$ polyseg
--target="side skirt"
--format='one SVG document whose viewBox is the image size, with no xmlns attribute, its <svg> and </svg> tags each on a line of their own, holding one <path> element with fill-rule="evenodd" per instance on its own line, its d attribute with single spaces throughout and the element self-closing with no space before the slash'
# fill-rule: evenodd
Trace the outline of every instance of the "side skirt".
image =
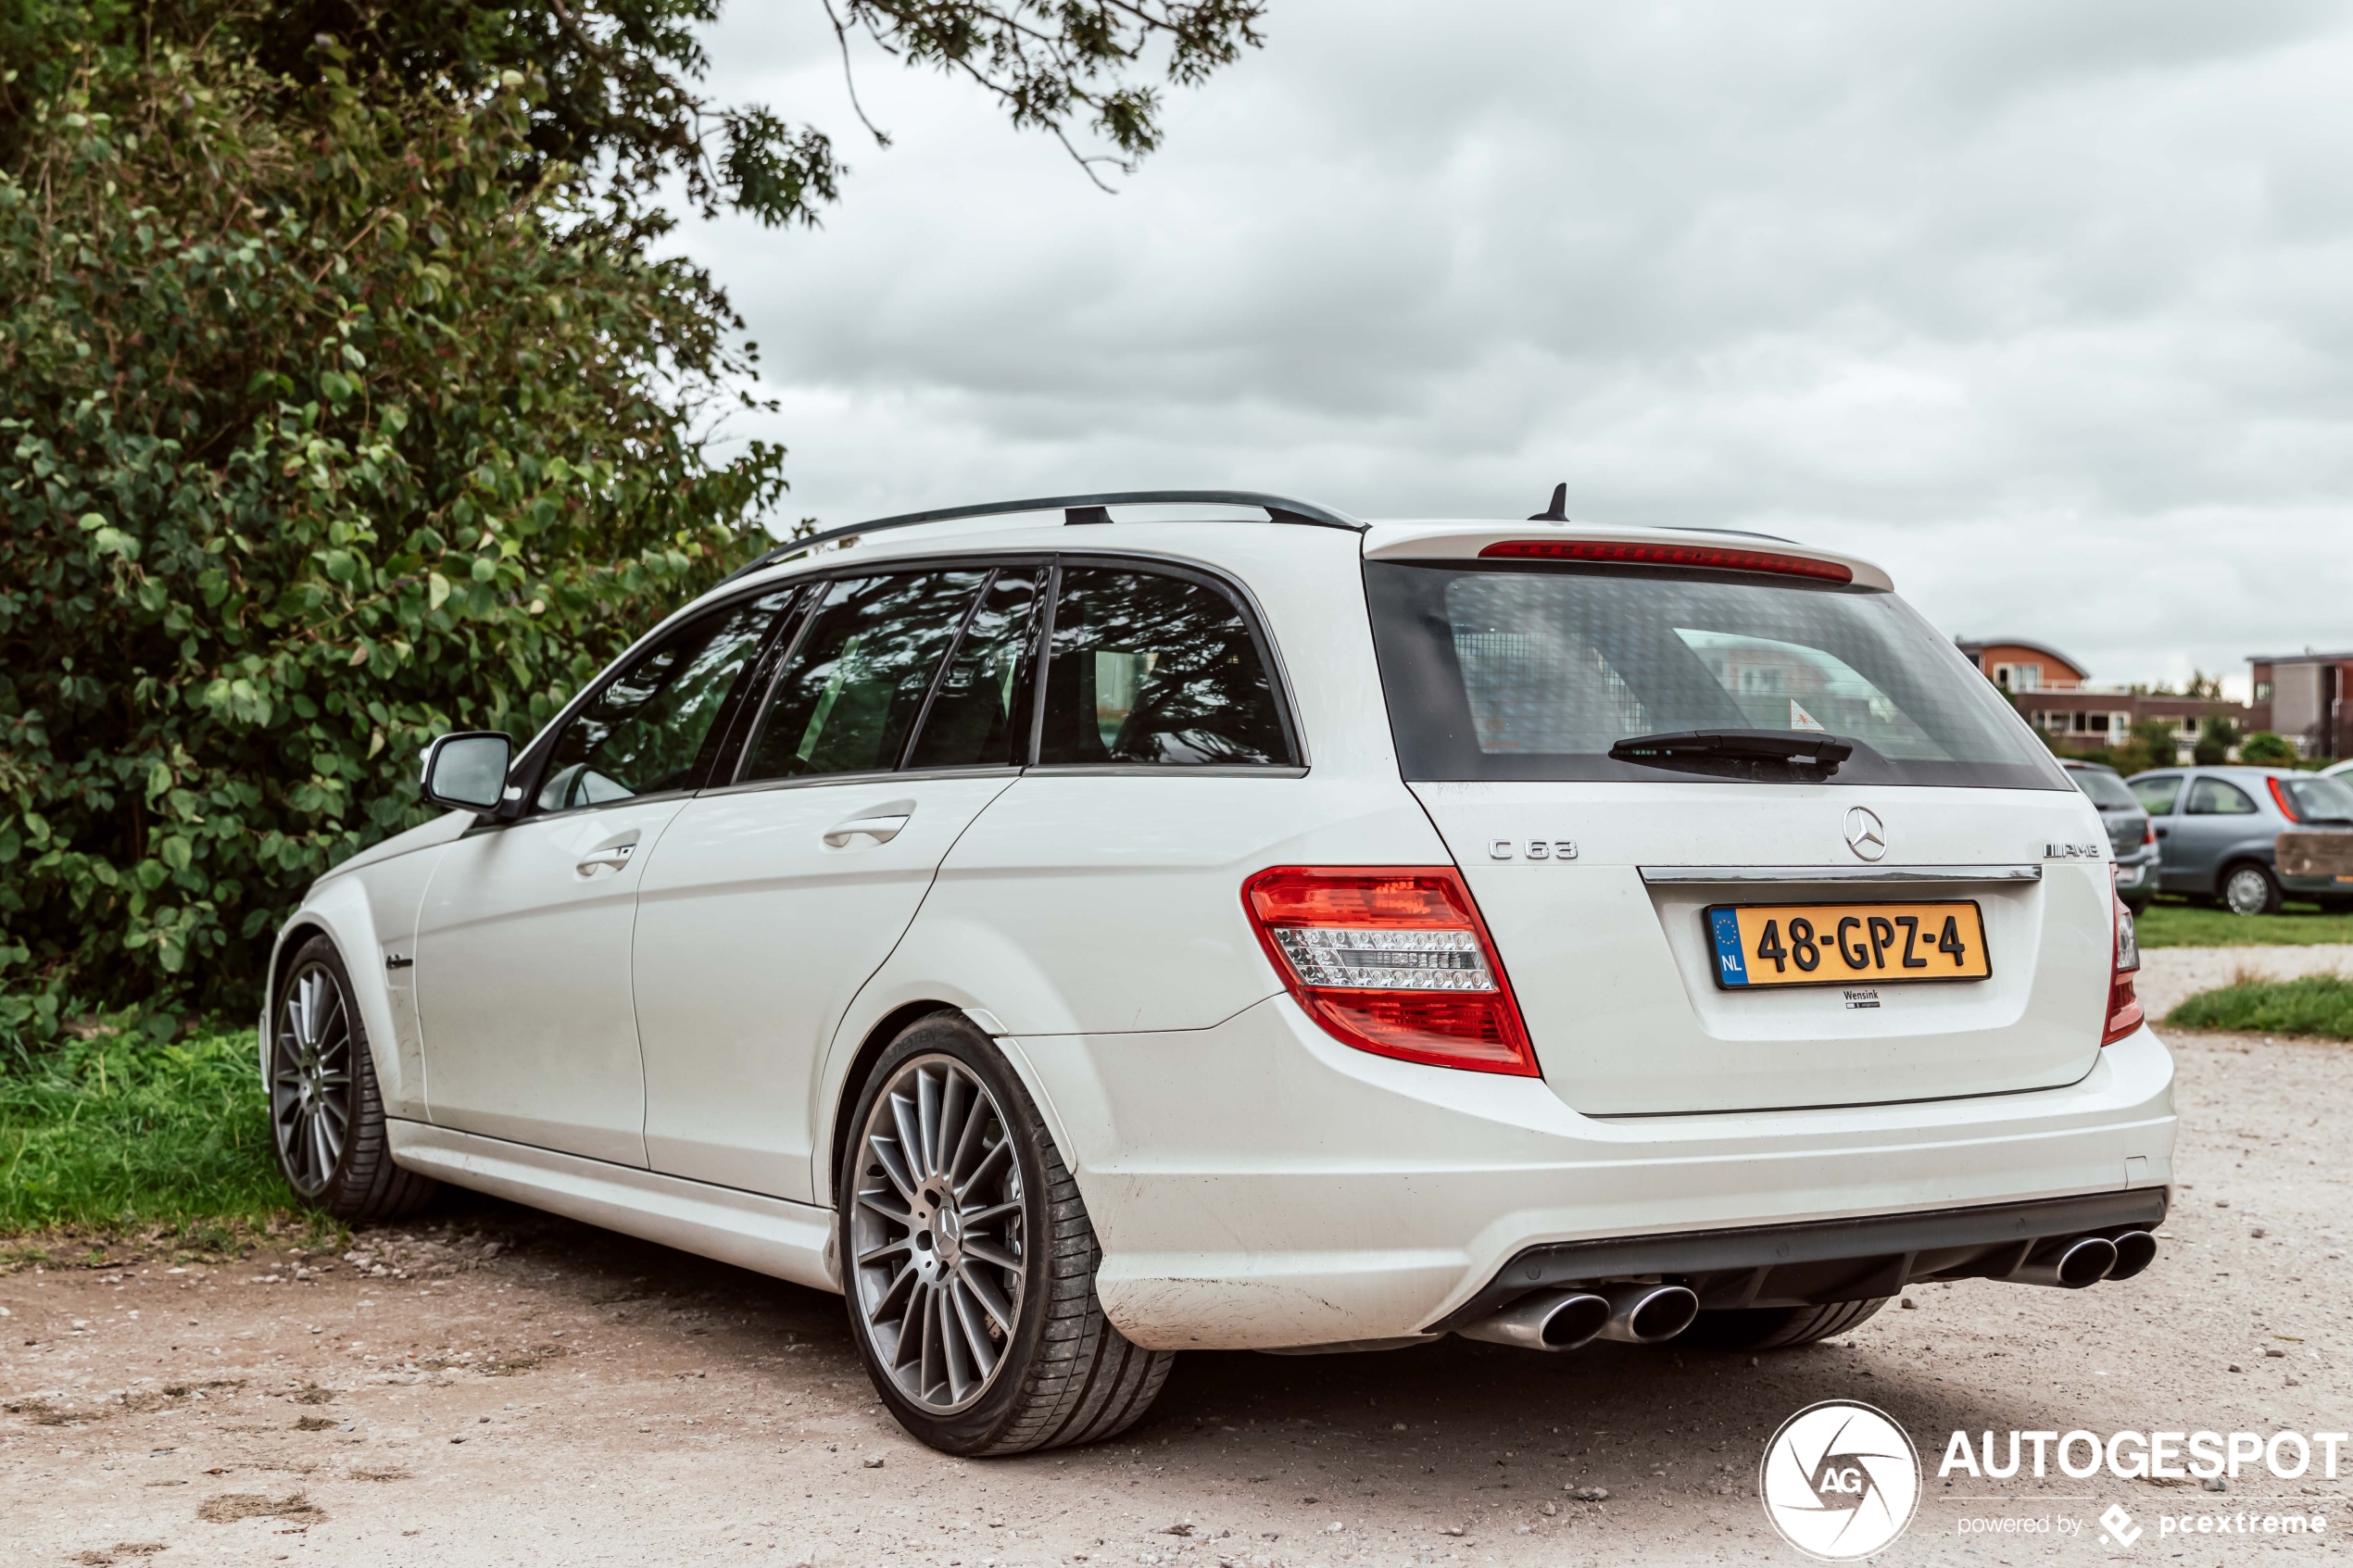
<svg viewBox="0 0 2353 1568">
<path fill-rule="evenodd" d="M 837 1293 L 840 1290 L 832 1252 L 834 1210 L 414 1122 L 388 1118 L 390 1148 L 396 1164 L 424 1175 L 808 1286 Z"/>
</svg>

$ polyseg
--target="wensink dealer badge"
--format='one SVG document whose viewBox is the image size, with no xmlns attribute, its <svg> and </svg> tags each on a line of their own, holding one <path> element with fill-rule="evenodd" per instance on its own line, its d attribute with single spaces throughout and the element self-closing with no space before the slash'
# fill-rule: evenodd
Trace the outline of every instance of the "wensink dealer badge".
<svg viewBox="0 0 2353 1568">
<path fill-rule="evenodd" d="M 1823 1561 L 1856 1560 L 1879 1551 L 1901 1535 L 1912 1521 L 1921 1492 L 1921 1469 L 1917 1451 L 1906 1432 L 1889 1416 L 1871 1406 L 1832 1399 L 1805 1408 L 1783 1424 L 1768 1445 L 1760 1471 L 1760 1490 L 1767 1515 L 1782 1537 L 1802 1552 Z"/>
</svg>

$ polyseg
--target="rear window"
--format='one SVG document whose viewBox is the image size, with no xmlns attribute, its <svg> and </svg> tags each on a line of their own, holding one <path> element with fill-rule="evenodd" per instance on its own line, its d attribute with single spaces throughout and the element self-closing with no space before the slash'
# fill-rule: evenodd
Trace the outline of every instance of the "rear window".
<svg viewBox="0 0 2353 1568">
<path fill-rule="evenodd" d="M 2340 778 L 2322 776 L 2279 780 L 2281 786 L 2289 797 L 2300 821 L 2314 823 L 2353 823 L 2353 791 Z"/>
<path fill-rule="evenodd" d="M 1828 783 L 2065 789 L 2073 787 L 2045 747 L 1956 649 L 1892 594 L 1776 581 L 1738 574 L 1633 569 L 1372 562 L 1365 569 L 1381 672 L 1405 777 L 1416 780 L 1667 780 L 1798 777 L 1786 764 L 1749 761 L 1694 768 L 1611 759 L 1613 744 L 1642 735 L 1733 729 L 1829 733 L 1855 748 Z"/>
<path fill-rule="evenodd" d="M 2084 795 L 2102 809 L 2140 809 L 2140 803 L 2120 777 L 2112 772 L 2085 768 L 2068 770 L 2070 775 Z"/>
</svg>

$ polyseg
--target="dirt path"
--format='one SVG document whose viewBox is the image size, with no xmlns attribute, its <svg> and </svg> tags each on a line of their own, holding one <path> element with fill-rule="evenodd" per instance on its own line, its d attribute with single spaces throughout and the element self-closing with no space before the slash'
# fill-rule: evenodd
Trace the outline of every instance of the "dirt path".
<svg viewBox="0 0 2353 1568">
<path fill-rule="evenodd" d="M 2242 973 L 2275 981 L 2323 973 L 2353 975 L 2353 945 L 2316 945 L 2302 947 L 2175 947 L 2145 949 L 2138 992 L 2151 1019 L 2159 1019 L 2192 994 L 2230 985 Z"/>
<path fill-rule="evenodd" d="M 2125 1557 L 2099 1542 L 2093 1518 L 2112 1500 L 2143 1517 L 2194 1505 L 2246 1508 L 2265 1499 L 2330 1516 L 2330 1535 L 2293 1542 L 2141 1539 L 2135 1556 L 2168 1564 L 2334 1555 L 2353 1529 L 2353 1486 L 2242 1480 L 2229 1498 L 2119 1481 L 1941 1485 L 1932 1471 L 1952 1429 L 2353 1429 L 2346 1119 L 2353 1110 L 2353 1048 L 2207 1037 L 2182 1041 L 2184 1185 L 2160 1261 L 2138 1281 L 2076 1293 L 1984 1284 L 1919 1289 L 1839 1345 L 1763 1358 L 1606 1347 L 1550 1358 L 1459 1341 L 1389 1354 L 1310 1358 L 1200 1353 L 1183 1359 L 1153 1416 L 1126 1441 L 1009 1462 L 958 1463 L 908 1442 L 878 1409 L 849 1348 L 837 1299 L 496 1204 L 468 1201 L 427 1223 L 367 1234 L 350 1260 L 258 1257 L 233 1267 L 20 1272 L 0 1280 L 0 1558 L 9 1562 L 563 1563 L 1289 1564 L 1801 1561 L 1769 1531 L 1755 1490 L 1762 1446 L 1786 1416 L 1824 1397 L 1883 1406 L 1928 1449 L 1928 1494 L 1911 1531 L 1879 1561 L 2023 1564 Z M 2076 1518 L 2081 1536 L 1955 1538 L 1961 1518 L 1994 1514 Z"/>
</svg>

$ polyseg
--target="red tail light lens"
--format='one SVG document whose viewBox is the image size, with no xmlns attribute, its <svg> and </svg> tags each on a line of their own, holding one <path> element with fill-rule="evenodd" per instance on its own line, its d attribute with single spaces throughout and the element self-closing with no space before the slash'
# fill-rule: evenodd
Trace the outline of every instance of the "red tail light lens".
<svg viewBox="0 0 2353 1568">
<path fill-rule="evenodd" d="M 2157 842 L 2157 835 L 2154 824 L 2153 819 L 2145 819 L 2145 827 L 2144 835 L 2141 843 L 2145 846 Z"/>
<path fill-rule="evenodd" d="M 2112 890 L 2112 914 L 2114 933 L 2114 960 L 2101 1046 L 2105 1047 L 2127 1036 L 2142 1027 L 2145 1011 L 2137 997 L 2135 979 L 2140 963 L 2133 916 Z"/>
<path fill-rule="evenodd" d="M 1853 582 L 1853 571 L 1843 564 L 1784 553 L 1710 546 L 1586 540 L 1515 540 L 1492 543 L 1480 550 L 1481 558 L 1541 558 L 1579 560 L 1615 564 L 1693 567 L 1795 576 L 1842 583 Z"/>
<path fill-rule="evenodd" d="M 2282 813 L 2292 822 L 2300 822 L 2300 815 L 2289 792 L 2283 787 L 2282 781 L 2275 777 L 2269 777 L 2266 781 L 2271 794 Z"/>
<path fill-rule="evenodd" d="M 1529 1076 L 1541 1074 L 1495 948 L 1458 870 L 1447 867 L 1274 868 L 1252 876 L 1242 888 L 1245 906 L 1265 951 L 1291 994 L 1325 1031 L 1353 1048 L 1426 1064 Z"/>
</svg>

